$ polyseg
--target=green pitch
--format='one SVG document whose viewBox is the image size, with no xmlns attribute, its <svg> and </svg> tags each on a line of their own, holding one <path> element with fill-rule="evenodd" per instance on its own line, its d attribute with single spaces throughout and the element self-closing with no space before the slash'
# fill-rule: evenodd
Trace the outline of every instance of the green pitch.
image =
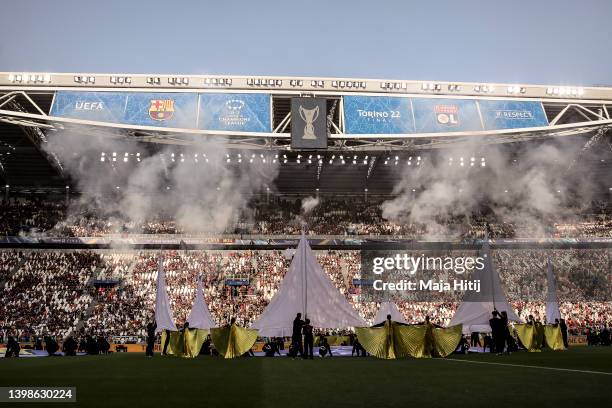
<svg viewBox="0 0 612 408">
<path fill-rule="evenodd" d="M 612 406 L 612 348 L 575 347 L 566 352 L 516 353 L 510 356 L 478 355 L 452 356 L 448 359 L 412 359 L 385 361 L 369 358 L 335 358 L 311 361 L 295 360 L 286 357 L 226 359 L 203 357 L 192 360 L 164 357 L 147 358 L 140 354 L 114 354 L 106 356 L 0 359 L 0 386 L 77 386 L 77 403 L 69 406 L 116 407 L 188 407 L 192 406 L 215 407 L 367 407 L 488 406 L 544 406 L 567 407 Z"/>
</svg>

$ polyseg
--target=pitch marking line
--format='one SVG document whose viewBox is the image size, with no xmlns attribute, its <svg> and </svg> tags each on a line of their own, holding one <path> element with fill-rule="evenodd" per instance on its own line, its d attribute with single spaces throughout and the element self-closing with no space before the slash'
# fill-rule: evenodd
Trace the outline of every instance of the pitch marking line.
<svg viewBox="0 0 612 408">
<path fill-rule="evenodd" d="M 502 363 L 492 362 L 476 361 L 459 359 L 445 358 L 443 359 L 435 359 L 438 360 L 443 360 L 461 362 L 467 363 L 482 364 L 493 365 L 506 366 L 526 368 L 531 368 L 547 370 L 560 371 L 582 373 L 593 374 L 608 375 L 612 375 L 612 373 L 608 372 L 593 371 L 573 369 L 559 368 L 540 366 L 528 365 L 516 364 Z"/>
</svg>

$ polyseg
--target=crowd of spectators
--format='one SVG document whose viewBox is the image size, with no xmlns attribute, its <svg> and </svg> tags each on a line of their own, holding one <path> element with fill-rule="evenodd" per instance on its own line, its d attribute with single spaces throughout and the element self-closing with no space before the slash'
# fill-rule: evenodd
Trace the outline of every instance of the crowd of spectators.
<svg viewBox="0 0 612 408">
<path fill-rule="evenodd" d="M 24 255 L 22 251 L 2 251 L 0 254 L 0 283 L 6 280 L 10 275 L 13 270 L 23 261 Z"/>
<path fill-rule="evenodd" d="M 322 198 L 307 216 L 307 233 L 312 235 L 363 236 L 395 236 L 410 239 L 418 239 L 431 237 L 472 239 L 483 238 L 486 234 L 491 238 L 533 238 L 550 237 L 559 238 L 612 237 L 612 208 L 594 204 L 585 210 L 564 211 L 575 215 L 570 218 L 561 215 L 521 220 L 508 220 L 488 209 L 461 216 L 441 216 L 423 223 L 406 220 L 389 220 L 382 217 L 382 199 L 342 198 Z M 75 203 L 66 208 L 65 202 L 59 203 L 14 198 L 0 205 L 0 235 L 10 235 L 37 232 L 53 236 L 101 236 L 107 234 L 183 234 L 187 232 L 168 214 L 156 214 L 143 221 L 136 222 L 116 213 L 110 214 L 90 203 L 85 207 Z M 232 221 L 222 233 L 229 234 L 285 235 L 295 235 L 300 233 L 303 227 L 302 200 L 277 198 L 270 200 L 253 200 L 238 218 Z M 207 234 L 221 232 L 202 230 L 188 233 Z"/>
<path fill-rule="evenodd" d="M 290 251 L 272 250 L 141 251 L 89 250 L 31 250 L 23 252 L 7 250 L 0 252 L 0 259 L 13 266 L 0 283 L 0 327 L 5 333 L 12 330 L 22 335 L 54 335 L 61 339 L 77 329 L 96 336 L 144 338 L 146 325 L 153 317 L 158 260 L 162 254 L 169 297 L 177 325 L 183 324 L 194 301 L 197 281 L 201 277 L 205 291 L 205 300 L 217 325 L 226 324 L 233 316 L 241 326 L 248 326 L 257 319 L 278 289 L 291 261 Z M 612 251 L 605 249 L 501 249 L 492 251 L 493 261 L 513 309 L 523 318 L 532 315 L 543 322 L 545 316 L 546 286 L 546 261 L 548 257 L 553 262 L 561 313 L 572 333 L 583 333 L 590 327 L 601 327 L 608 324 L 612 311 Z M 361 260 L 359 251 L 314 251 L 319 262 L 334 284 L 366 321 L 372 322 L 380 304 L 362 295 L 359 284 Z M 448 325 L 462 298 L 462 292 L 434 293 L 430 298 L 414 299 L 399 297 L 394 299 L 408 323 L 420 323 L 428 316 L 437 324 Z M 452 279 L 453 271 L 423 271 L 431 279 Z M 437 251 L 434 256 L 476 256 L 476 251 Z"/>
<path fill-rule="evenodd" d="M 23 200 L 12 199 L 0 201 L 0 235 L 5 236 L 15 236 L 25 232 L 41 232 L 51 230 L 59 222 L 65 218 L 65 205 L 53 201 L 35 200 Z"/>
<path fill-rule="evenodd" d="M 28 253 L 23 264 L 7 278 L 1 290 L 0 315 L 0 327 L 19 329 L 20 335 L 31 333 L 46 334 L 51 333 L 60 337 L 64 337 L 76 329 L 92 301 L 92 288 L 89 284 L 94 272 L 101 262 L 99 254 L 89 251 L 51 251 L 35 250 Z"/>
</svg>

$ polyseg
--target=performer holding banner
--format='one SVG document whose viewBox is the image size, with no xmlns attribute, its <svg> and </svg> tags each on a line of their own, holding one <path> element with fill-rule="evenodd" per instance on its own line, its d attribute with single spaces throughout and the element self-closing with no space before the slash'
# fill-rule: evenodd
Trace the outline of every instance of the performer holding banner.
<svg viewBox="0 0 612 408">
<path fill-rule="evenodd" d="M 218 352 L 226 358 L 233 358 L 242 356 L 243 354 L 251 349 L 257 338 L 257 330 L 241 328 L 235 324 L 235 318 L 232 318 L 230 324 L 220 328 L 215 328 L 211 329 L 211 335 L 213 343 Z"/>
<path fill-rule="evenodd" d="M 201 348 L 207 337 L 210 332 L 210 328 L 215 325 L 212 317 L 204 300 L 204 293 L 201 280 L 199 278 L 196 291 L 196 297 L 191 312 L 181 331 L 166 329 L 162 334 L 163 355 L 172 355 L 189 358 L 194 358 L 198 356 Z M 158 297 L 166 295 L 162 264 L 160 263 L 160 270 L 158 278 Z M 168 303 L 166 315 L 171 316 L 171 311 Z M 163 291 L 159 290 L 163 285 Z M 162 280 L 160 284 L 160 275 Z"/>
<path fill-rule="evenodd" d="M 389 314 L 382 327 L 373 327 L 369 328 L 359 327 L 355 329 L 361 344 L 371 355 L 385 359 L 393 359 L 411 356 L 417 358 L 429 358 L 433 356 L 446 357 L 454 351 L 461 340 L 462 328 L 461 324 L 447 328 L 435 327 L 428 319 L 423 324 L 415 325 L 405 325 L 391 320 L 391 316 Z"/>
</svg>

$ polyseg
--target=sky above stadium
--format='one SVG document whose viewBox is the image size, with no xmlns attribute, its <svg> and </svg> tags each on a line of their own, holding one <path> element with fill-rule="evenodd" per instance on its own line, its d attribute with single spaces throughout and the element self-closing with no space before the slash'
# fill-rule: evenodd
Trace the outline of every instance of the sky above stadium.
<svg viewBox="0 0 612 408">
<path fill-rule="evenodd" d="M 611 0 L 516 0 L 501 2 L 482 0 L 391 1 L 305 0 L 300 2 L 231 0 L 215 1 L 187 0 L 164 1 L 154 0 L 141 1 L 109 0 L 94 2 L 67 0 L 17 0 L 4 2 L 0 15 L 0 71 L 151 73 L 315 76 L 553 84 L 570 85 L 612 85 L 612 24 L 608 21 L 612 11 Z"/>
</svg>

